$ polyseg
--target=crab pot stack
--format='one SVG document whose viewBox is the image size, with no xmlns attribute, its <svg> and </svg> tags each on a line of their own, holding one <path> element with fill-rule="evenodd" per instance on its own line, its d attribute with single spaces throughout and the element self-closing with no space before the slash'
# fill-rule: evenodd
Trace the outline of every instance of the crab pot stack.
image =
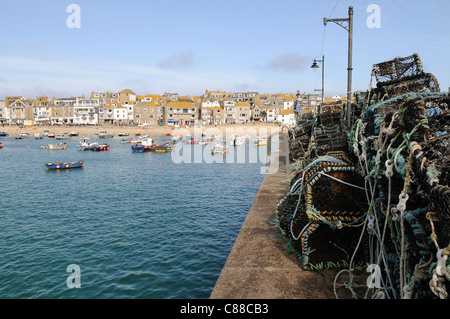
<svg viewBox="0 0 450 319">
<path fill-rule="evenodd" d="M 374 241 L 379 250 L 371 252 L 371 259 L 376 261 L 383 271 L 383 291 L 386 296 L 393 298 L 430 298 L 434 297 L 447 298 L 448 294 L 450 275 L 447 270 L 443 256 L 450 254 L 449 229 L 450 204 L 449 197 L 449 162 L 450 158 L 448 128 L 449 122 L 448 111 L 449 105 L 448 92 L 439 92 L 439 86 L 434 76 L 423 72 L 420 57 L 416 54 L 405 58 L 399 58 L 374 65 L 372 74 L 378 81 L 377 88 L 361 94 L 355 94 L 366 98 L 359 100 L 359 106 L 363 111 L 361 118 L 356 120 L 352 134 L 353 151 L 359 160 L 359 166 L 363 171 L 370 189 L 368 216 L 373 216 L 378 224 L 363 229 Z M 436 265 L 443 265 L 444 271 L 436 271 Z"/>
<path fill-rule="evenodd" d="M 367 209 L 363 185 L 364 180 L 343 152 L 332 152 L 317 158 L 306 167 L 298 172 L 292 180 L 290 192 L 280 203 L 277 209 L 277 219 L 283 234 L 300 258 L 305 269 L 332 268 L 342 266 L 348 263 L 350 249 L 356 245 L 357 236 L 353 228 L 347 227 L 359 222 Z"/>
<path fill-rule="evenodd" d="M 298 170 L 292 180 L 290 192 L 283 198 L 277 209 L 278 226 L 286 240 L 298 255 L 306 269 L 332 268 L 344 265 L 332 261 L 345 256 L 350 257 L 348 272 L 358 269 L 358 260 L 380 267 L 379 284 L 369 290 L 365 297 L 406 298 L 447 298 L 450 287 L 450 176 L 450 117 L 449 113 L 450 101 L 448 92 L 440 92 L 438 82 L 432 74 L 425 73 L 418 53 L 410 56 L 374 64 L 371 75 L 378 81 L 376 87 L 364 92 L 354 92 L 354 100 L 352 126 L 344 139 L 337 124 L 333 126 L 313 125 L 309 149 L 311 156 L 310 161 Z M 330 244 L 344 254 L 328 254 Z M 334 124 L 329 116 L 321 118 L 328 124 Z M 317 262 L 328 266 L 317 268 Z"/>
</svg>

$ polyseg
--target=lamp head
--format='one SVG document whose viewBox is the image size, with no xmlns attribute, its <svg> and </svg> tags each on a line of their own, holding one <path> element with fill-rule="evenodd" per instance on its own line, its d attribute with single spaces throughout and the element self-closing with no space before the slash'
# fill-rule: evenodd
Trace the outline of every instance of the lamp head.
<svg viewBox="0 0 450 319">
<path fill-rule="evenodd" d="M 319 67 L 315 59 L 314 60 L 314 61 L 311 67 L 313 70 L 314 71 L 318 69 Z"/>
</svg>

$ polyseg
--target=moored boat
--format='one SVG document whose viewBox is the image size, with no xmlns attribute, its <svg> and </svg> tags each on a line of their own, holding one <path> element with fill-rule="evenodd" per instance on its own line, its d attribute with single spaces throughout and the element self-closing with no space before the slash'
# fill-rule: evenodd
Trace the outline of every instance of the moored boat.
<svg viewBox="0 0 450 319">
<path fill-rule="evenodd" d="M 51 138 L 55 138 L 56 134 L 52 132 L 48 132 L 47 135 L 47 137 Z"/>
<path fill-rule="evenodd" d="M 98 144 L 100 143 L 96 142 L 91 143 L 89 139 L 90 138 L 85 137 L 80 141 L 79 142 L 79 149 L 82 151 L 108 151 L 110 147 L 110 145 L 105 143 L 100 145 Z"/>
<path fill-rule="evenodd" d="M 66 147 L 66 143 L 60 143 L 56 144 L 48 144 L 47 146 L 48 150 L 65 150 L 67 146 Z"/>
<path fill-rule="evenodd" d="M 129 133 L 122 132 L 117 134 L 119 137 L 128 136 L 129 136 Z"/>
<path fill-rule="evenodd" d="M 43 139 L 43 135 L 42 137 L 39 133 L 35 133 L 34 136 L 35 139 Z"/>
<path fill-rule="evenodd" d="M 211 150 L 211 154 L 223 154 L 227 152 L 227 147 L 226 149 L 225 145 L 221 144 L 216 144 Z"/>
<path fill-rule="evenodd" d="M 96 141 L 95 143 L 92 143 L 88 150 L 93 151 L 109 151 L 110 147 L 110 145 L 106 143 L 100 144 L 99 145 Z"/>
<path fill-rule="evenodd" d="M 0 136 L 9 136 L 9 134 L 5 132 L 0 132 Z"/>
<path fill-rule="evenodd" d="M 82 161 L 69 161 L 67 162 L 51 162 L 45 163 L 46 167 L 49 169 L 65 169 L 76 168 L 80 168 L 84 167 L 84 162 Z"/>
<path fill-rule="evenodd" d="M 70 137 L 68 133 L 66 132 L 62 132 L 64 133 L 59 133 L 54 137 L 57 139 L 69 139 Z"/>
<path fill-rule="evenodd" d="M 73 131 L 68 135 L 72 137 L 74 136 L 78 136 L 80 134 L 77 132 Z"/>
<path fill-rule="evenodd" d="M 146 137 L 148 138 L 143 138 L 135 143 L 132 143 L 132 152 L 147 152 L 152 151 L 155 146 L 155 145 L 152 138 Z"/>
<path fill-rule="evenodd" d="M 169 152 L 173 151 L 173 145 L 168 144 L 164 144 L 162 145 L 155 145 L 152 150 L 152 151 L 157 152 Z"/>
<path fill-rule="evenodd" d="M 3 147 L 3 143 L 0 142 L 0 149 L 4 148 Z"/>
<path fill-rule="evenodd" d="M 108 133 L 104 130 L 102 130 L 98 135 L 99 138 L 110 138 L 114 137 L 114 134 L 112 133 Z"/>
</svg>

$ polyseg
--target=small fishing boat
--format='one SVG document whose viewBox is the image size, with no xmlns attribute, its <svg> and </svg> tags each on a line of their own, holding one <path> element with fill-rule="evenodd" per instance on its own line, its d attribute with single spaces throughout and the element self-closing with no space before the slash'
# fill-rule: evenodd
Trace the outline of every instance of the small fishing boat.
<svg viewBox="0 0 450 319">
<path fill-rule="evenodd" d="M 14 139 L 23 139 L 26 138 L 20 135 L 16 135 L 15 137 L 14 135 Z"/>
<path fill-rule="evenodd" d="M 46 167 L 49 169 L 63 169 L 80 168 L 84 167 L 84 162 L 82 161 L 70 161 L 66 162 L 51 162 L 45 163 Z"/>
<path fill-rule="evenodd" d="M 129 133 L 122 132 L 117 134 L 119 137 L 128 136 L 129 136 Z"/>
<path fill-rule="evenodd" d="M 47 131 L 46 129 L 43 133 L 43 136 L 47 136 L 48 138 L 49 133 L 48 129 Z"/>
<path fill-rule="evenodd" d="M 20 136 L 24 137 L 22 138 L 30 137 L 30 134 L 25 132 L 20 133 Z"/>
<path fill-rule="evenodd" d="M 39 133 L 35 133 L 34 136 L 35 139 L 43 139 L 43 135 L 42 137 Z"/>
<path fill-rule="evenodd" d="M 69 136 L 74 137 L 74 136 L 78 136 L 80 134 L 78 132 L 72 131 L 69 135 Z"/>
<path fill-rule="evenodd" d="M 3 147 L 3 143 L 0 142 L 0 149 L 4 148 Z"/>
<path fill-rule="evenodd" d="M 106 143 L 100 144 L 99 144 L 96 142 L 91 144 L 88 150 L 93 151 L 109 151 L 110 147 L 110 145 Z"/>
<path fill-rule="evenodd" d="M 227 152 L 227 148 L 222 144 L 216 144 L 211 150 L 211 154 L 223 154 Z"/>
<path fill-rule="evenodd" d="M 254 145 L 257 146 L 262 146 L 267 145 L 267 143 L 268 137 L 262 136 L 264 137 L 257 137 L 254 142 Z"/>
<path fill-rule="evenodd" d="M 5 132 L 0 132 L 0 136 L 9 136 L 9 134 Z"/>
<path fill-rule="evenodd" d="M 134 143 L 131 144 L 133 144 L 131 148 L 132 148 L 132 152 L 147 152 L 152 151 L 155 146 L 155 145 L 152 138 L 146 137 L 148 138 L 143 138 L 140 140 Z"/>
<path fill-rule="evenodd" d="M 47 146 L 48 150 L 65 150 L 66 148 L 66 143 L 59 143 L 57 144 L 48 144 Z"/>
<path fill-rule="evenodd" d="M 68 133 L 66 132 L 62 132 L 64 133 L 58 133 L 55 137 L 55 138 L 60 140 L 63 139 L 69 139 L 70 137 Z"/>
<path fill-rule="evenodd" d="M 96 142 L 91 143 L 89 139 L 89 138 L 86 137 L 79 141 L 79 149 L 82 151 L 108 151 L 110 147 L 110 145 L 105 143 L 100 145 Z"/>
<path fill-rule="evenodd" d="M 155 145 L 152 150 L 155 152 L 169 152 L 173 151 L 173 146 L 169 144 L 165 144 L 161 145 Z"/>
<path fill-rule="evenodd" d="M 104 130 L 102 130 L 98 135 L 99 138 L 110 138 L 114 137 L 114 134 L 112 133 L 108 133 Z"/>
<path fill-rule="evenodd" d="M 55 138 L 56 134 L 52 132 L 49 132 L 47 135 L 47 137 L 51 138 Z"/>
</svg>

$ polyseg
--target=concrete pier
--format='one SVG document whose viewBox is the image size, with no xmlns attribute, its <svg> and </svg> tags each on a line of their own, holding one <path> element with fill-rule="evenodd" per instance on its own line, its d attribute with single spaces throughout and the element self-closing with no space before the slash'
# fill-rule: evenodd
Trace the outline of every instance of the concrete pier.
<svg viewBox="0 0 450 319">
<path fill-rule="evenodd" d="M 273 222 L 276 217 L 276 208 L 281 198 L 287 191 L 292 174 L 287 171 L 284 162 L 280 161 L 279 170 L 274 174 L 267 174 L 262 183 L 234 244 L 227 260 L 211 294 L 209 299 L 335 299 L 333 284 L 337 271 L 330 270 L 319 272 L 303 271 L 301 264 L 295 255 L 287 253 L 288 249 L 285 240 L 279 237 L 280 231 L 274 226 Z M 342 288 L 340 297 L 349 298 L 352 296 Z M 279 155 L 276 160 L 280 159 Z"/>
</svg>

